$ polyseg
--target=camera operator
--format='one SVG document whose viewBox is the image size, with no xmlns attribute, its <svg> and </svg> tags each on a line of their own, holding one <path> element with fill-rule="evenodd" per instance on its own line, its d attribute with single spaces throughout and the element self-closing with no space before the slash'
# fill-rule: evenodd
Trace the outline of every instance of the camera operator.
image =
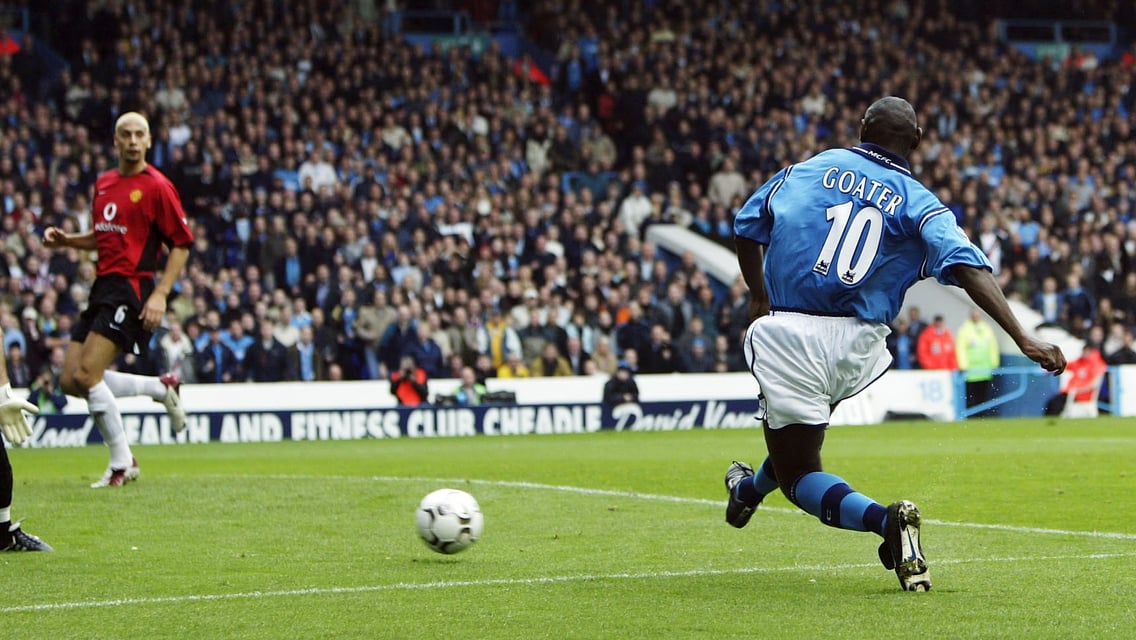
<svg viewBox="0 0 1136 640">
<path fill-rule="evenodd" d="M 28 402 L 37 406 L 40 414 L 52 414 L 60 412 L 68 403 L 68 398 L 57 386 L 55 376 L 49 366 L 44 366 L 39 374 L 29 387 Z"/>
<path fill-rule="evenodd" d="M 425 370 L 418 366 L 413 356 L 403 356 L 400 360 L 399 369 L 390 375 L 391 384 L 390 391 L 397 398 L 399 405 L 410 406 L 417 406 L 426 402 L 428 397 L 427 374 Z"/>
</svg>

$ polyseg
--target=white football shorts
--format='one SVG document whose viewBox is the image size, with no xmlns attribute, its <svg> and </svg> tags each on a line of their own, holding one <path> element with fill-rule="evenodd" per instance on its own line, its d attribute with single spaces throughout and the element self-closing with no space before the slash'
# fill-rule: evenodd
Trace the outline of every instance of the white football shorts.
<svg viewBox="0 0 1136 640">
<path fill-rule="evenodd" d="M 744 342 L 744 353 L 751 372 L 759 384 L 768 426 L 775 429 L 791 424 L 828 425 L 832 407 L 837 403 L 860 392 L 885 373 L 892 359 L 886 347 L 886 337 L 891 331 L 886 325 L 870 323 L 854 318 L 818 316 L 795 312 L 771 311 L 769 315 L 757 319 L 748 327 Z"/>
</svg>

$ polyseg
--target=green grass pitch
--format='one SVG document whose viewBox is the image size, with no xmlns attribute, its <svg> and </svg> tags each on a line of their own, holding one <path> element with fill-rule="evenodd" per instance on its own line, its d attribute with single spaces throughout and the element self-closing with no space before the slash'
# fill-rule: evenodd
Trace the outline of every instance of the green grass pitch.
<svg viewBox="0 0 1136 640">
<path fill-rule="evenodd" d="M 935 585 L 931 593 L 904 593 L 876 558 L 876 536 L 827 528 L 793 509 L 781 495 L 770 496 L 745 530 L 725 525 L 722 476 L 732 458 L 760 463 L 764 449 L 758 430 L 700 430 L 660 433 L 606 432 L 588 435 L 138 447 L 143 479 L 120 490 L 89 490 L 107 460 L 103 448 L 11 450 L 17 481 L 14 516 L 56 548 L 55 554 L 0 554 L 0 630 L 14 639 L 145 638 L 862 638 L 1136 638 L 1136 427 L 1131 420 L 1103 418 L 1085 421 L 1020 420 L 959 423 L 904 423 L 830 429 L 825 450 L 826 468 L 882 503 L 906 497 L 919 503 L 925 519 L 923 538 Z M 417 539 L 412 519 L 420 497 L 443 485 L 461 488 L 479 498 L 486 520 L 484 536 L 470 551 L 453 556 L 436 555 Z"/>
</svg>

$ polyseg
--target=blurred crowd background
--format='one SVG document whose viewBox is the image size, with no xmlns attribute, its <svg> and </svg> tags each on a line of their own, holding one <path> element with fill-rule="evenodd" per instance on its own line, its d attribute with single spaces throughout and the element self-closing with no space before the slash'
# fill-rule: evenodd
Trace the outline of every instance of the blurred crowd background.
<svg viewBox="0 0 1136 640">
<path fill-rule="evenodd" d="M 91 228 L 90 191 L 97 174 L 115 165 L 111 131 L 118 114 L 137 109 L 150 119 L 154 143 L 148 159 L 177 185 L 196 235 L 191 258 L 147 358 L 125 357 L 116 366 L 145 374 L 176 370 L 186 381 L 211 382 L 390 378 L 407 354 L 431 377 L 460 378 L 463 366 L 484 377 L 612 374 L 621 363 L 638 372 L 745 370 L 737 346 L 747 323 L 746 290 L 741 282 L 714 283 L 692 255 L 666 255 L 645 238 L 651 224 L 678 224 L 730 247 L 733 215 L 753 189 L 781 167 L 827 148 L 855 144 L 862 110 L 880 95 L 903 95 L 917 107 L 926 136 L 912 159 L 914 173 L 953 209 L 959 224 L 988 255 L 1007 294 L 1032 306 L 1050 323 L 1098 345 L 1105 355 L 1130 353 L 1136 311 L 1136 138 L 1132 136 L 1136 53 L 1131 47 L 1104 59 L 1074 47 L 1065 58 L 1033 60 L 998 39 L 998 16 L 1112 19 L 1129 38 L 1135 9 L 1125 2 L 753 1 L 404 2 L 361 0 L 207 2 L 56 0 L 29 5 L 31 30 L 17 39 L 0 33 L 0 324 L 14 386 L 48 383 L 60 367 L 71 324 L 89 300 L 94 255 L 44 250 L 41 231 L 50 224 L 81 232 Z M 475 29 L 514 28 L 546 55 L 506 56 L 491 38 L 484 47 L 412 44 L 402 37 L 422 8 L 441 14 L 460 9 Z M 899 332 L 926 325 L 904 317 Z"/>
</svg>

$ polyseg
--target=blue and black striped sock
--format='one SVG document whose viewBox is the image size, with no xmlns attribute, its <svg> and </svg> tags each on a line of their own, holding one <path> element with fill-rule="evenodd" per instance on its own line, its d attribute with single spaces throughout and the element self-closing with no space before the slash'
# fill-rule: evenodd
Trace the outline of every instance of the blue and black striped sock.
<svg viewBox="0 0 1136 640">
<path fill-rule="evenodd" d="M 734 490 L 736 497 L 748 505 L 753 505 L 762 501 L 766 495 L 776 490 L 778 485 L 771 461 L 768 456 L 761 466 L 757 469 L 755 474 L 739 481 Z"/>
<path fill-rule="evenodd" d="M 790 499 L 806 512 L 817 517 L 822 523 L 836 528 L 859 531 L 872 531 L 883 537 L 886 507 L 855 491 L 841 478 L 832 474 L 821 472 L 812 472 L 804 475 L 796 481 L 792 489 Z"/>
</svg>

